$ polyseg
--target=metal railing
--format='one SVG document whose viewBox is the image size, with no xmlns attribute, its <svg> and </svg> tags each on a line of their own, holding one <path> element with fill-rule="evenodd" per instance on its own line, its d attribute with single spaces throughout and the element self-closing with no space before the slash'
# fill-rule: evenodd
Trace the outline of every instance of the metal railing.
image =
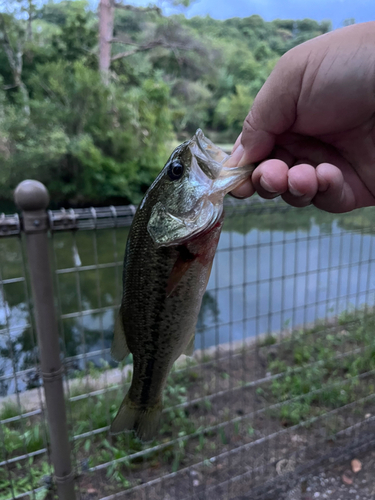
<svg viewBox="0 0 375 500">
<path fill-rule="evenodd" d="M 111 436 L 108 428 L 128 387 L 132 371 L 131 359 L 117 366 L 109 356 L 114 320 L 120 302 L 123 253 L 135 206 L 46 211 L 48 196 L 43 185 L 25 182 L 16 190 L 16 201 L 23 211 L 22 215 L 0 216 L 0 499 L 42 498 L 48 490 L 56 490 L 59 499 L 139 499 L 240 498 L 281 498 L 300 483 L 312 469 L 375 443 L 375 295 L 375 242 L 374 209 L 366 209 L 341 216 L 322 213 L 313 208 L 294 209 L 278 201 L 226 201 L 226 220 L 198 322 L 194 357 L 179 359 L 171 375 L 165 396 L 165 406 L 159 437 L 152 443 L 142 444 L 130 434 Z"/>
</svg>

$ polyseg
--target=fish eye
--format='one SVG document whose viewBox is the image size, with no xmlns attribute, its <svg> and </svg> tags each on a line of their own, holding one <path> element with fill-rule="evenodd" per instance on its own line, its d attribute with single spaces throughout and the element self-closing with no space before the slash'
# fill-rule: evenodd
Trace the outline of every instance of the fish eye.
<svg viewBox="0 0 375 500">
<path fill-rule="evenodd" d="M 176 160 L 169 165 L 168 172 L 168 176 L 169 176 L 171 180 L 177 180 L 181 178 L 183 174 L 184 170 L 184 168 L 180 161 Z"/>
</svg>

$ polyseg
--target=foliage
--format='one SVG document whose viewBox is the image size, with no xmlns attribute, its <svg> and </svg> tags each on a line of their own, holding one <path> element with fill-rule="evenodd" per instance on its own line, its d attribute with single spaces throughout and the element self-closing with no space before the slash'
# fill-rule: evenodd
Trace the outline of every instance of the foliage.
<svg viewBox="0 0 375 500">
<path fill-rule="evenodd" d="M 375 368 L 375 346 L 372 332 L 375 324 L 375 317 L 373 312 L 357 310 L 353 312 L 346 311 L 336 327 L 329 330 L 322 325 L 303 331 L 294 332 L 291 337 L 284 340 L 277 346 L 277 359 L 274 352 L 269 358 L 268 369 L 272 374 L 282 374 L 261 390 L 265 398 L 271 402 L 284 402 L 274 413 L 284 426 L 295 425 L 332 410 L 367 397 L 373 394 L 374 388 L 370 376 Z M 345 330 L 340 329 L 340 324 L 345 326 Z"/>
<path fill-rule="evenodd" d="M 258 16 L 220 21 L 207 17 L 187 19 L 181 14 L 165 18 L 155 9 L 116 10 L 112 55 L 127 51 L 132 54 L 114 61 L 109 85 L 104 88 L 99 74 L 97 61 L 98 29 L 97 17 L 85 0 L 37 3 L 29 0 L 9 3 L 3 25 L 11 44 L 22 54 L 22 86 L 15 84 L 14 74 L 0 35 L 0 155 L 2 166 L 0 177 L 0 198 L 11 201 L 13 189 L 19 181 L 27 177 L 37 178 L 49 186 L 54 204 L 79 205 L 137 202 L 167 159 L 171 139 L 183 140 L 200 126 L 220 142 L 233 141 L 252 102 L 280 55 L 298 43 L 330 30 L 328 22 L 318 23 L 312 20 L 266 22 Z M 149 50 L 138 47 L 155 47 Z"/>
<path fill-rule="evenodd" d="M 281 200 L 276 200 L 275 206 L 269 205 L 266 207 L 261 203 L 254 203 L 251 210 L 242 204 L 246 217 L 238 217 L 239 206 L 235 204 L 235 210 L 231 209 L 229 203 L 226 209 L 226 217 L 224 226 L 224 230 L 237 232 L 244 235 L 248 234 L 251 230 L 256 229 L 263 231 L 276 231 L 293 232 L 297 231 L 309 233 L 315 225 L 319 225 L 323 234 L 333 234 L 336 226 L 347 231 L 361 231 L 365 234 L 374 234 L 375 231 L 373 222 L 375 213 L 374 207 L 368 207 L 361 210 L 343 214 L 335 214 L 333 219 L 332 214 L 322 211 L 317 211 L 311 206 L 296 210 L 282 202 Z M 254 197 L 252 202 L 257 201 Z"/>
<path fill-rule="evenodd" d="M 167 106 L 169 89 L 161 79 L 145 79 L 139 88 L 126 89 L 120 85 L 107 88 L 102 86 L 98 72 L 85 66 L 81 61 L 70 62 L 62 61 L 45 63 L 30 79 L 29 85 L 33 96 L 30 101 L 31 117 L 26 117 L 16 105 L 7 105 L 0 124 L 9 154 L 4 158 L 0 189 L 0 195 L 7 197 L 7 191 L 25 178 L 35 178 L 47 184 L 55 203 L 66 201 L 76 204 L 88 199 L 99 204 L 101 200 L 121 198 L 138 201 L 143 191 L 150 183 L 157 172 L 166 154 L 164 138 L 170 135 L 169 114 Z"/>
<path fill-rule="evenodd" d="M 48 478 L 51 473 L 50 466 L 48 461 L 38 462 L 36 468 L 34 464 L 35 462 L 33 458 L 28 458 L 25 464 L 17 462 L 12 470 L 7 470 L 3 467 L 0 471 L 0 500 L 7 500 L 15 496 L 20 496 L 24 493 L 30 491 L 30 485 L 38 489 L 34 497 L 37 500 L 44 500 L 51 497 L 47 496 L 48 492 L 48 488 L 40 485 L 47 476 Z"/>
<path fill-rule="evenodd" d="M 125 489 L 135 486 L 140 480 L 137 472 L 144 468 L 145 460 L 151 469 L 164 467 L 172 473 L 187 466 L 193 453 L 209 458 L 211 453 L 217 453 L 217 446 L 230 446 L 238 439 L 255 440 L 262 427 L 252 427 L 254 422 L 245 415 L 233 423 L 228 422 L 233 415 L 233 408 L 224 407 L 216 414 L 210 398 L 192 406 L 183 407 L 197 386 L 202 386 L 202 370 L 192 362 L 189 370 L 172 371 L 164 395 L 165 410 L 159 436 L 150 444 L 141 443 L 132 433 L 106 437 L 103 433 L 87 436 L 87 432 L 97 429 L 105 430 L 116 413 L 128 387 L 109 386 L 106 392 L 97 391 L 82 380 L 81 386 L 75 385 L 75 394 L 67 400 L 68 414 L 73 434 L 86 434 L 75 441 L 75 455 L 83 469 L 105 463 L 112 462 L 106 469 L 111 491 L 117 488 Z M 375 348 L 373 336 L 375 317 L 373 310 L 364 309 L 343 313 L 336 323 L 329 327 L 322 324 L 309 329 L 293 332 L 290 337 L 266 337 L 259 347 L 261 356 L 267 363 L 265 370 L 276 376 L 270 381 L 261 381 L 256 388 L 257 401 L 277 424 L 285 427 L 300 424 L 311 425 L 317 417 L 324 415 L 324 422 L 317 420 L 318 431 L 336 434 L 339 417 L 332 412 L 356 401 L 355 411 L 361 408 L 361 398 L 371 401 L 374 393 L 373 372 L 375 368 Z M 39 450 L 45 446 L 45 428 L 39 416 L 30 416 L 21 421 L 12 421 L 2 427 L 4 445 L 2 458 Z M 7 499 L 12 488 L 20 493 L 39 486 L 51 475 L 46 457 L 29 458 L 28 468 L 23 462 L 0 474 L 0 489 Z M 233 388 L 233 382 L 239 380 L 235 370 L 223 371 L 222 361 L 217 366 L 214 358 L 208 358 L 209 367 Z M 11 418 L 23 411 L 14 405 L 9 405 L 2 410 L 1 419 Z M 102 370 L 91 366 L 89 372 L 92 382 L 101 374 Z M 207 414 L 210 422 L 222 424 L 208 431 Z M 134 455 L 148 448 L 149 452 L 141 458 Z M 270 426 L 272 421 L 267 420 L 265 425 Z"/>
</svg>

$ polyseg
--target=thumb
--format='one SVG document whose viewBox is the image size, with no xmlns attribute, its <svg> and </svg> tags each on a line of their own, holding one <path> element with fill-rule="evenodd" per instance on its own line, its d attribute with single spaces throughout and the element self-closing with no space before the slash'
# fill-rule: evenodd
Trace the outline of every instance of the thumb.
<svg viewBox="0 0 375 500">
<path fill-rule="evenodd" d="M 301 87 L 302 77 L 306 64 L 298 65 L 292 56 L 293 50 L 281 58 L 256 97 L 249 113 L 244 122 L 241 138 L 241 144 L 237 149 L 241 149 L 242 157 L 237 165 L 241 166 L 250 163 L 262 161 L 269 156 L 275 145 L 276 137 L 287 131 L 293 126 L 297 115 L 296 110 Z M 240 153 L 236 151 L 237 158 Z"/>
</svg>

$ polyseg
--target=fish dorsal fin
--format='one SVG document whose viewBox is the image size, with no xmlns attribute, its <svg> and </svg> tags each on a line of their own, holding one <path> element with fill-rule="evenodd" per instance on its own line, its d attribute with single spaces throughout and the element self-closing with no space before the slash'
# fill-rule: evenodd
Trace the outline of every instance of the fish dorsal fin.
<svg viewBox="0 0 375 500">
<path fill-rule="evenodd" d="M 121 306 L 115 322 L 114 331 L 114 335 L 111 347 L 111 356 L 114 360 L 119 362 L 126 358 L 129 355 L 130 351 L 127 345 L 126 338 L 123 326 L 122 313 L 122 308 Z"/>
<path fill-rule="evenodd" d="M 191 357 L 193 355 L 195 344 L 195 332 L 194 332 L 190 340 L 183 353 L 184 354 L 187 356 Z"/>
</svg>

